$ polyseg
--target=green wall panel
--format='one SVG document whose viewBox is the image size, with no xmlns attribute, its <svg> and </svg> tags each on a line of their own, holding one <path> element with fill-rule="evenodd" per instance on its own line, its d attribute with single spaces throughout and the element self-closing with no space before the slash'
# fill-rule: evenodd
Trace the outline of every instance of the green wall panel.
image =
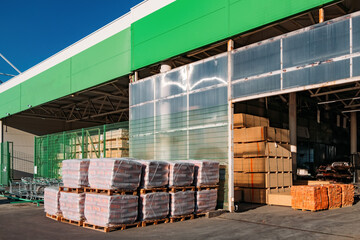
<svg viewBox="0 0 360 240">
<path fill-rule="evenodd" d="M 20 110 L 20 85 L 17 85 L 5 91 L 0 94 L 0 115 L 1 117 L 5 117 L 7 113 L 13 114 L 19 112 Z"/>
<path fill-rule="evenodd" d="M 70 94 L 70 71 L 71 59 L 68 59 L 41 73 L 26 81 L 21 84 L 21 110 L 29 109 L 28 105 L 35 106 L 45 103 Z"/>
<path fill-rule="evenodd" d="M 131 39 L 130 27 L 80 53 L 72 58 L 72 68 L 71 70 L 72 74 L 71 91 L 76 92 L 100 84 L 117 77 L 130 73 L 130 62 L 131 46 L 130 37 Z"/>
<path fill-rule="evenodd" d="M 132 71 L 197 48 L 270 23 L 327 3 L 333 2 L 335 0 L 235 0 L 177 0 L 171 4 L 147 16 L 132 24 L 132 50 L 131 63 Z"/>
</svg>

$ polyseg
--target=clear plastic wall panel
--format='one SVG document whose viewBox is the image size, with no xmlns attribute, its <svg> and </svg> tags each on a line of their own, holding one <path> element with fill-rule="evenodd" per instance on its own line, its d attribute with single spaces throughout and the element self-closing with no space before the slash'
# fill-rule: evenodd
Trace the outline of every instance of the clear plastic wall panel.
<svg viewBox="0 0 360 240">
<path fill-rule="evenodd" d="M 155 77 L 156 85 L 156 99 L 160 99 L 166 97 L 175 95 L 186 92 L 187 86 L 187 74 L 186 67 L 181 67 L 176 70 L 161 74 Z"/>
<path fill-rule="evenodd" d="M 227 126 L 220 127 L 214 127 L 199 129 L 191 130 L 189 134 L 189 159 L 211 159 L 219 161 L 222 164 L 227 165 L 227 156 L 228 152 L 227 151 L 228 147 L 227 142 Z"/>
<path fill-rule="evenodd" d="M 154 100 L 154 78 L 150 78 L 148 79 L 131 84 L 130 85 L 131 97 L 130 102 L 130 106 Z"/>
<path fill-rule="evenodd" d="M 186 160 L 187 158 L 187 133 L 186 129 L 181 131 L 169 132 L 157 133 L 156 136 L 156 159 L 159 160 Z"/>
<path fill-rule="evenodd" d="M 267 43 L 254 47 L 236 52 L 233 55 L 233 75 L 232 79 L 235 80 L 248 77 L 270 72 L 277 70 L 280 70 L 281 66 L 280 52 L 280 40 L 275 41 Z"/>
<path fill-rule="evenodd" d="M 227 118 L 227 105 L 221 105 L 223 106 L 219 106 L 203 109 L 193 110 L 189 111 L 189 126 L 190 128 L 203 127 L 208 125 L 223 124 L 227 124 L 228 119 Z"/>
<path fill-rule="evenodd" d="M 283 63 L 285 68 L 304 65 L 319 61 L 323 61 L 335 57 L 341 56 L 350 53 L 350 39 L 349 20 L 344 20 L 339 22 L 329 24 L 328 22 L 315 26 L 314 29 L 292 36 L 283 39 Z"/>
<path fill-rule="evenodd" d="M 170 114 L 181 112 L 186 112 L 187 108 L 187 99 L 186 95 L 178 97 L 168 99 L 160 100 L 156 102 L 156 114 L 157 116 L 161 115 L 165 115 Z"/>
<path fill-rule="evenodd" d="M 340 61 L 328 63 L 324 63 L 314 67 L 311 67 L 291 72 L 285 73 L 283 76 L 283 87 L 284 89 L 302 86 L 321 83 L 343 79 L 350 77 L 350 60 L 344 60 Z"/>
<path fill-rule="evenodd" d="M 281 76 L 279 75 L 271 75 L 271 76 L 260 78 L 248 80 L 246 80 L 233 84 L 232 89 L 232 97 L 234 98 L 238 98 L 253 95 L 280 90 L 281 86 Z"/>
<path fill-rule="evenodd" d="M 186 128 L 187 126 L 187 112 L 180 112 L 178 113 L 165 115 L 157 116 L 156 119 L 156 131 L 171 131 Z"/>
<path fill-rule="evenodd" d="M 209 108 L 211 107 L 223 105 L 227 103 L 227 88 L 226 86 L 224 87 L 215 88 L 208 90 L 189 94 L 189 102 L 190 110 L 201 109 Z"/>
<path fill-rule="evenodd" d="M 134 158 L 148 160 L 154 159 L 154 135 L 152 134 L 147 135 L 143 134 L 145 135 L 135 135 L 137 136 L 131 135 L 130 138 L 130 149 L 129 147 L 130 152 L 129 155 Z"/>
<path fill-rule="evenodd" d="M 360 57 L 356 57 L 358 58 L 353 58 L 353 76 L 360 76 Z"/>
<path fill-rule="evenodd" d="M 352 20 L 353 40 L 353 53 L 358 52 L 360 52 L 360 16 L 356 17 L 355 16 Z"/>
<path fill-rule="evenodd" d="M 154 115 L 154 103 L 150 102 L 152 103 L 149 103 L 133 107 L 130 108 L 130 113 L 131 120 L 135 120 L 147 118 L 155 116 Z"/>
<path fill-rule="evenodd" d="M 227 55 L 224 55 L 213 59 L 203 62 L 196 64 L 190 64 L 188 69 L 188 73 L 190 86 L 190 91 L 207 87 L 220 84 L 227 84 L 227 73 L 228 69 L 227 62 L 228 62 Z"/>
</svg>

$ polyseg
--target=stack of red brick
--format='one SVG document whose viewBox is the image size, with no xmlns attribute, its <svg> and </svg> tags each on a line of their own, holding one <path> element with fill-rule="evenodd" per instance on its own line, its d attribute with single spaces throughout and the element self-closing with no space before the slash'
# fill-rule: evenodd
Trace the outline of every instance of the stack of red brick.
<svg viewBox="0 0 360 240">
<path fill-rule="evenodd" d="M 292 204 L 292 208 L 297 209 L 315 211 L 338 208 L 348 206 L 352 206 L 354 201 L 354 186 L 351 184 L 328 184 L 330 185 L 299 186 L 295 186 L 291 187 Z"/>
</svg>

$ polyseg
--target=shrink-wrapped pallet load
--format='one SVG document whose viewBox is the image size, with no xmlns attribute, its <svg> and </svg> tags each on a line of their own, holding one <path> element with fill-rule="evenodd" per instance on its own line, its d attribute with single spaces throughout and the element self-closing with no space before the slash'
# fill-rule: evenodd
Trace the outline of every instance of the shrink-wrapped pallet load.
<svg viewBox="0 0 360 240">
<path fill-rule="evenodd" d="M 59 200 L 60 196 L 60 192 L 58 186 L 57 188 L 53 187 L 46 187 L 44 190 L 44 208 L 45 212 L 51 215 L 59 215 L 61 214 Z"/>
<path fill-rule="evenodd" d="M 329 184 L 327 185 L 323 185 L 327 188 L 328 192 L 329 209 L 340 208 L 342 205 L 342 191 L 341 186 L 340 186 L 336 184 Z"/>
<path fill-rule="evenodd" d="M 315 186 L 292 186 L 291 188 L 292 204 L 292 208 L 306 210 L 315 211 L 328 209 L 329 204 L 328 197 L 327 188 L 323 186 L 317 185 L 313 185 Z"/>
<path fill-rule="evenodd" d="M 84 219 L 84 211 L 85 193 L 79 193 L 81 194 L 76 193 L 64 192 L 60 192 L 60 209 L 64 218 L 75 221 L 80 221 Z"/>
<path fill-rule="evenodd" d="M 174 187 L 189 186 L 193 184 L 194 178 L 194 164 L 190 162 L 186 161 L 172 161 L 174 162 L 169 162 L 170 167 L 169 168 L 169 187 Z"/>
<path fill-rule="evenodd" d="M 339 184 L 342 190 L 342 207 L 351 206 L 353 205 L 354 201 L 354 185 L 350 184 Z"/>
<path fill-rule="evenodd" d="M 195 212 L 198 213 L 205 213 L 210 211 L 215 210 L 217 202 L 217 189 L 213 189 L 209 190 L 205 190 L 197 191 L 196 194 L 196 201 Z"/>
<path fill-rule="evenodd" d="M 139 187 L 142 167 L 141 163 L 134 161 L 130 159 L 122 158 L 117 159 L 91 159 L 89 169 L 89 183 L 91 188 L 104 189 L 112 189 L 131 190 L 135 190 Z"/>
<path fill-rule="evenodd" d="M 140 198 L 141 208 L 139 212 L 140 214 L 140 220 L 148 220 L 161 219 L 166 218 L 169 214 L 169 201 L 170 197 L 169 193 L 165 192 L 156 192 L 152 193 L 149 193 L 141 195 Z"/>
<path fill-rule="evenodd" d="M 169 163 L 165 161 L 147 160 L 138 160 L 142 165 L 142 173 L 141 182 L 140 186 L 145 189 L 149 189 L 159 187 L 164 187 L 168 185 L 169 179 Z"/>
<path fill-rule="evenodd" d="M 219 181 L 219 162 L 207 160 L 193 160 L 189 161 L 189 162 L 193 163 L 195 167 L 194 170 L 194 185 L 197 186 L 216 185 Z"/>
<path fill-rule="evenodd" d="M 64 187 L 75 188 L 79 188 L 88 186 L 88 170 L 90 161 L 88 160 L 64 160 L 62 163 L 62 178 L 64 186 Z"/>
<path fill-rule="evenodd" d="M 128 195 L 114 195 L 110 196 L 98 194 L 86 194 L 85 203 L 85 208 L 84 212 L 87 223 L 99 226 L 106 227 L 121 224 L 128 224 L 133 223 L 136 221 L 138 214 L 138 196 Z"/>
<path fill-rule="evenodd" d="M 175 192 L 170 192 L 170 199 L 171 197 L 170 204 L 170 214 L 172 217 L 185 215 L 194 213 L 195 201 L 194 191 L 180 191 L 180 192 L 173 193 Z"/>
</svg>

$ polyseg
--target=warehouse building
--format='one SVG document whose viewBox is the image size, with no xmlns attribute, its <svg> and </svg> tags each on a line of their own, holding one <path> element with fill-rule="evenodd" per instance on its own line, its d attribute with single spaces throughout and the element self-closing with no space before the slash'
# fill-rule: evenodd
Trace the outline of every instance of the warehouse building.
<svg viewBox="0 0 360 240">
<path fill-rule="evenodd" d="M 265 190 L 285 191 L 297 176 L 297 168 L 305 169 L 314 175 L 318 166 L 338 161 L 349 161 L 351 155 L 357 153 L 357 122 L 356 113 L 360 104 L 360 3 L 355 0 L 309 0 L 305 1 L 287 0 L 233 0 L 229 1 L 197 0 L 148 0 L 132 8 L 130 12 L 23 73 L 0 85 L 0 106 L 2 153 L 1 162 L 2 180 L 9 178 L 15 179 L 28 174 L 43 177 L 56 177 L 62 160 L 70 158 L 111 157 L 106 141 L 112 131 L 118 129 L 129 129 L 129 155 L 135 158 L 165 160 L 208 159 L 218 160 L 222 164 L 219 197 L 219 207 L 233 210 L 237 199 L 249 190 L 253 196 L 260 189 L 250 185 L 237 189 L 234 180 L 234 164 L 239 145 L 234 143 L 234 115 L 243 113 L 265 119 L 271 127 L 290 130 L 289 141 L 277 141 L 275 149 L 285 142 L 291 154 L 288 158 L 291 166 L 287 170 L 275 171 L 278 179 L 280 174 L 283 185 L 263 186 Z"/>
</svg>

